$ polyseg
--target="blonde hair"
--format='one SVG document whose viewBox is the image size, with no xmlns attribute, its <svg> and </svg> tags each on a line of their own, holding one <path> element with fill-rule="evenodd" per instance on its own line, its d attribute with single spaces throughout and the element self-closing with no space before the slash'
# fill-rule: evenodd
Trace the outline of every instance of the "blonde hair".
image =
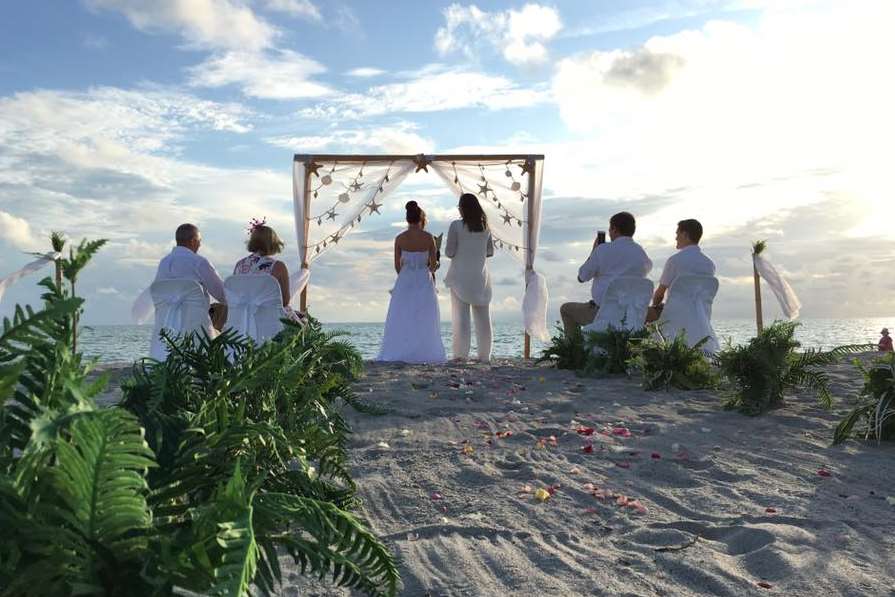
<svg viewBox="0 0 895 597">
<path fill-rule="evenodd" d="M 263 256 L 275 255 L 281 252 L 284 246 L 283 242 L 274 230 L 268 226 L 264 225 L 253 227 L 247 246 L 248 251 L 252 253 L 258 253 Z"/>
</svg>

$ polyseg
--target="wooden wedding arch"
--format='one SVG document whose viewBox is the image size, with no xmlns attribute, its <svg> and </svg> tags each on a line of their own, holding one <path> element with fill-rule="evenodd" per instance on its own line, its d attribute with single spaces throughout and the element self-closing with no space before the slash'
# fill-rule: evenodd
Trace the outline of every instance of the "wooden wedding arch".
<svg viewBox="0 0 895 597">
<path fill-rule="evenodd" d="M 300 306 L 304 312 L 307 308 L 310 266 L 313 261 L 347 235 L 366 217 L 376 213 L 386 199 L 409 174 L 433 169 L 454 193 L 472 192 L 478 196 L 488 216 L 496 247 L 507 250 L 524 265 L 523 318 L 525 322 L 524 357 L 530 358 L 532 336 L 546 338 L 546 281 L 534 268 L 540 230 L 542 185 L 544 156 L 527 154 L 425 154 L 403 155 L 355 154 L 295 154 L 293 162 L 293 205 L 301 268 L 292 281 L 293 292 L 300 293 Z"/>
</svg>

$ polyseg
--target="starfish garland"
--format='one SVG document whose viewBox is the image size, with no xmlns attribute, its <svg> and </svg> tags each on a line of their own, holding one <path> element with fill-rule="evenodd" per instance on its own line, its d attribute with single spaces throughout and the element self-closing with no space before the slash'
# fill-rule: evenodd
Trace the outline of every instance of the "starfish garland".
<svg viewBox="0 0 895 597">
<path fill-rule="evenodd" d="M 326 213 L 329 220 L 335 220 L 338 213 L 333 209 Z"/>
<path fill-rule="evenodd" d="M 368 206 L 371 216 L 374 212 L 381 215 L 381 213 L 378 209 L 384 204 L 380 204 L 376 203 L 375 198 Z"/>
</svg>

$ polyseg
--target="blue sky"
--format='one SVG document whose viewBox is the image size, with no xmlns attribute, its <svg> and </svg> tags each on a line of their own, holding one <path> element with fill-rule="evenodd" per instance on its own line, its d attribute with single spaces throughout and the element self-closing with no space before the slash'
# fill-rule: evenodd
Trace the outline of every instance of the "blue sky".
<svg viewBox="0 0 895 597">
<path fill-rule="evenodd" d="M 586 256 L 594 233 L 613 212 L 626 208 L 639 217 L 638 237 L 655 261 L 654 278 L 672 249 L 676 220 L 696 216 L 706 225 L 704 248 L 717 262 L 722 283 L 715 314 L 725 317 L 751 316 L 749 242 L 767 237 L 773 259 L 788 275 L 810 317 L 895 316 L 893 267 L 891 153 L 895 91 L 888 62 L 895 48 L 887 29 L 895 11 L 890 1 L 694 0 L 532 2 L 350 2 L 310 0 L 38 0 L 3 4 L 0 15 L 0 277 L 27 262 L 51 230 L 111 240 L 109 246 L 83 276 L 89 323 L 128 323 L 131 301 L 151 280 L 156 262 L 170 249 L 175 225 L 190 220 L 203 227 L 204 253 L 225 273 L 241 255 L 247 219 L 264 215 L 284 234 L 291 259 L 291 157 L 294 152 L 504 152 L 545 154 L 544 219 L 539 267 L 549 278 L 551 319 L 563 300 L 585 300 L 588 288 L 575 282 L 573 273 Z M 429 213 L 433 232 L 447 229 L 455 201 L 433 177 L 418 176 L 349 239 L 314 265 L 311 310 L 324 320 L 382 320 L 393 275 L 389 254 L 407 196 L 417 196 Z M 500 254 L 493 262 L 497 318 L 518 320 L 522 273 L 516 261 Z M 13 287 L 0 306 L 0 315 L 38 296 L 30 280 Z"/>
</svg>

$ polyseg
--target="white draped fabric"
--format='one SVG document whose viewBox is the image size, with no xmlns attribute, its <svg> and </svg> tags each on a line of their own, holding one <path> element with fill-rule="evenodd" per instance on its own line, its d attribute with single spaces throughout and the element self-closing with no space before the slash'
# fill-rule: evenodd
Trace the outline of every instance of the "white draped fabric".
<svg viewBox="0 0 895 597">
<path fill-rule="evenodd" d="M 56 261 L 61 257 L 61 253 L 55 252 L 50 252 L 41 256 L 37 259 L 27 264 L 17 271 L 1 279 L 0 280 L 0 301 L 1 301 L 7 289 L 16 283 L 20 279 L 43 268 L 47 265 Z"/>
<path fill-rule="evenodd" d="M 798 317 L 801 308 L 801 304 L 793 289 L 776 268 L 761 254 L 757 255 L 753 254 L 753 260 L 760 277 L 770 286 L 776 297 L 785 316 L 791 320 Z"/>
<path fill-rule="evenodd" d="M 293 180 L 295 225 L 300 262 L 305 266 L 292 278 L 292 292 L 297 296 L 305 287 L 309 278 L 309 265 L 353 230 L 364 217 L 377 213 L 382 204 L 409 174 L 424 168 L 434 170 L 456 194 L 470 192 L 477 195 L 488 217 L 496 248 L 506 250 L 525 266 L 523 309 L 525 329 L 534 338 L 545 339 L 549 337 L 546 322 L 547 290 L 546 279 L 534 270 L 540 224 L 543 157 L 503 159 L 485 157 L 441 156 L 387 156 L 341 162 L 334 156 L 304 162 L 298 155 L 294 163 Z"/>
</svg>

